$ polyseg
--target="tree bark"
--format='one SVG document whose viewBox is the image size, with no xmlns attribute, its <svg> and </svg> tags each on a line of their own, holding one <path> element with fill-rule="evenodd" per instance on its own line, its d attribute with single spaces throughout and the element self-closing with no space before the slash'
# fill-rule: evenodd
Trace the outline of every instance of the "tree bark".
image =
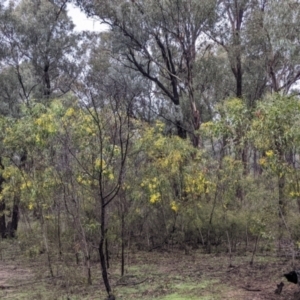
<svg viewBox="0 0 300 300">
<path fill-rule="evenodd" d="M 4 200 L 0 201 L 0 233 L 2 238 L 4 238 L 6 237 L 6 233 L 7 227 L 6 229 L 5 211 L 6 205 Z M 0 173 L 0 195 L 1 193 L 3 188 L 2 185 L 5 180 L 4 179 Z M 4 170 L 4 167 L 2 163 L 2 159 L 0 156 L 0 169 Z"/>
<path fill-rule="evenodd" d="M 278 202 L 280 211 L 283 217 L 284 216 L 286 215 L 286 204 L 284 192 L 285 184 L 285 175 L 283 174 L 278 176 Z"/>
<path fill-rule="evenodd" d="M 125 212 L 121 211 L 122 216 L 121 217 L 121 275 L 123 278 L 124 274 L 125 256 L 125 224 L 124 213 Z"/>
<path fill-rule="evenodd" d="M 11 223 L 8 234 L 9 234 L 9 237 L 14 238 L 18 227 L 19 217 L 19 201 L 18 197 L 15 197 L 14 202 L 15 202 L 13 206 L 12 216 Z"/>
<path fill-rule="evenodd" d="M 105 228 L 106 224 L 105 213 L 105 208 L 104 201 L 105 200 L 101 199 L 101 211 L 100 222 L 101 226 L 100 235 L 100 239 L 98 251 L 99 251 L 100 262 L 102 270 L 102 276 L 105 287 L 108 294 L 109 296 L 111 293 L 111 289 L 108 277 L 107 270 L 106 259 L 104 250 L 105 244 L 105 239 L 106 233 Z"/>
<path fill-rule="evenodd" d="M 6 229 L 7 231 L 6 227 L 5 212 L 5 208 L 6 206 L 4 201 L 1 201 L 0 204 L 0 233 L 2 238 L 6 238 Z"/>
<path fill-rule="evenodd" d="M 49 65 L 47 62 L 44 67 L 44 91 L 43 93 L 45 98 L 49 98 L 49 97 L 51 93 L 51 83 L 49 73 Z"/>
</svg>

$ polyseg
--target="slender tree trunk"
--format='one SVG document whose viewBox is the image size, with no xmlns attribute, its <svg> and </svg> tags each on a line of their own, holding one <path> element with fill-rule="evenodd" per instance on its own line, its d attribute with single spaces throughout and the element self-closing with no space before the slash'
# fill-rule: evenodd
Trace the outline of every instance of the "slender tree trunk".
<svg viewBox="0 0 300 300">
<path fill-rule="evenodd" d="M 51 83 L 49 73 L 49 65 L 47 62 L 44 67 L 44 94 L 45 98 L 49 98 L 49 97 L 51 93 Z"/>
<path fill-rule="evenodd" d="M 284 225 L 281 218 L 286 216 L 286 204 L 284 192 L 285 184 L 285 176 L 283 173 L 282 175 L 278 175 L 278 196 L 279 214 L 279 240 L 281 240 L 283 231 Z"/>
<path fill-rule="evenodd" d="M 243 80 L 242 63 L 241 34 L 241 28 L 243 20 L 244 9 L 241 6 L 240 8 L 237 0 L 235 0 L 235 8 L 236 12 L 235 19 L 234 42 L 235 52 L 236 50 L 235 64 L 233 70 L 234 76 L 235 74 L 236 84 L 236 97 L 238 98 L 242 98 L 242 86 Z"/>
<path fill-rule="evenodd" d="M 44 245 L 46 251 L 48 263 L 48 265 L 51 277 L 54 277 L 54 273 L 53 272 L 51 258 L 50 254 L 48 241 L 47 232 L 46 223 L 45 225 L 43 213 L 41 213 L 41 224 L 43 237 Z"/>
<path fill-rule="evenodd" d="M 101 199 L 101 211 L 100 222 L 101 226 L 100 235 L 100 239 L 98 251 L 99 251 L 100 262 L 102 271 L 102 276 L 105 287 L 108 294 L 109 296 L 111 292 L 111 289 L 109 281 L 107 272 L 107 268 L 105 254 L 105 248 L 104 250 L 105 244 L 105 232 L 106 234 L 105 228 L 106 224 L 105 215 L 105 210 L 104 201 L 105 200 Z"/>
<path fill-rule="evenodd" d="M 278 192 L 279 198 L 278 196 L 279 201 L 279 205 L 282 215 L 285 216 L 286 214 L 286 204 L 284 195 L 285 179 L 285 175 L 283 174 L 278 176 Z"/>
<path fill-rule="evenodd" d="M 19 212 L 20 196 L 18 195 L 14 197 L 14 201 L 12 213 L 12 218 L 10 224 L 9 231 L 7 228 L 9 236 L 10 237 L 15 237 L 15 234 L 18 228 L 19 216 Z M 27 152 L 25 151 L 24 150 L 20 158 L 20 169 L 25 169 L 25 167 L 27 159 Z"/>
<path fill-rule="evenodd" d="M 254 247 L 251 260 L 250 263 L 251 267 L 252 266 L 254 262 L 254 258 L 257 250 L 257 246 L 259 241 L 260 235 L 258 234 L 256 238 Z"/>
<path fill-rule="evenodd" d="M 19 197 L 15 197 L 14 202 L 12 214 L 11 224 L 9 232 L 9 236 L 12 238 L 14 238 L 18 227 L 19 215 Z"/>
<path fill-rule="evenodd" d="M 230 241 L 230 237 L 227 229 L 226 232 L 227 240 L 228 244 L 229 258 L 229 267 L 232 267 L 232 242 Z"/>
<path fill-rule="evenodd" d="M 245 253 L 247 253 L 249 241 L 248 240 L 248 223 L 246 223 L 246 232 L 245 247 Z"/>
<path fill-rule="evenodd" d="M 0 201 L 0 233 L 2 238 L 5 238 L 6 236 L 6 228 L 5 211 L 6 205 L 4 200 Z M 0 175 L 0 195 L 1 193 L 3 188 L 2 187 L 3 182 L 5 181 L 1 174 Z M 4 170 L 4 167 L 2 163 L 2 159 L 0 156 L 0 169 Z"/>
<path fill-rule="evenodd" d="M 86 268 L 87 274 L 87 279 L 88 285 L 92 285 L 91 265 L 90 253 L 86 236 L 84 229 L 81 222 L 80 223 L 80 219 L 79 215 L 77 215 L 77 219 L 75 219 L 75 223 L 76 223 L 78 229 L 80 229 L 81 234 L 79 248 L 78 247 L 76 243 L 75 248 L 76 254 L 76 258 L 77 266 L 79 263 L 79 249 L 80 247 L 84 254 L 84 263 Z"/>
<path fill-rule="evenodd" d="M 174 109 L 174 114 L 175 122 L 177 130 L 177 133 L 180 138 L 185 139 L 187 138 L 187 133 L 185 127 L 184 129 L 183 118 L 182 110 L 179 103 L 179 97 L 178 99 L 178 104 L 175 104 Z"/>
<path fill-rule="evenodd" d="M 121 225 L 121 276 L 124 276 L 124 272 L 125 258 L 125 227 L 124 213 L 122 210 Z"/>
<path fill-rule="evenodd" d="M 88 285 L 92 285 L 92 280 L 91 267 L 91 263 L 90 252 L 89 252 L 87 243 L 84 239 L 83 244 L 84 242 L 84 246 L 85 250 L 84 248 L 85 253 L 84 257 L 85 261 L 84 263 L 86 268 L 87 276 L 87 281 Z"/>
<path fill-rule="evenodd" d="M 105 244 L 105 249 L 106 265 L 108 270 L 110 268 L 110 264 L 109 262 L 110 260 L 108 248 L 108 242 L 107 235 L 106 233 Z M 107 234 L 107 231 L 106 232 Z"/>
<path fill-rule="evenodd" d="M 240 54 L 239 54 L 236 59 L 236 94 L 237 98 L 242 98 L 242 67 Z"/>
<path fill-rule="evenodd" d="M 87 256 L 86 254 L 85 261 L 85 262 L 87 270 L 87 279 L 88 285 L 92 285 L 91 267 L 90 258 L 89 252 Z"/>
<path fill-rule="evenodd" d="M 90 262 L 87 267 L 88 269 L 88 284 L 91 285 L 92 285 L 91 273 Z M 88 261 L 89 263 L 90 261 L 90 257 Z"/>
<path fill-rule="evenodd" d="M 5 214 L 5 210 L 6 206 L 4 201 L 3 199 L 0 203 L 0 233 L 2 238 L 6 238 L 6 225 Z"/>
<path fill-rule="evenodd" d="M 60 207 L 59 203 L 57 203 L 58 212 L 57 219 L 57 229 L 58 245 L 58 251 L 59 257 L 60 259 L 62 255 L 62 251 L 61 234 L 61 228 Z"/>
<path fill-rule="evenodd" d="M 263 170 L 261 166 L 259 165 L 258 160 L 258 152 L 259 154 L 258 150 L 254 149 L 253 152 L 253 157 L 254 171 L 254 175 L 257 176 L 262 174 Z M 264 153 L 263 155 L 265 155 Z"/>
</svg>

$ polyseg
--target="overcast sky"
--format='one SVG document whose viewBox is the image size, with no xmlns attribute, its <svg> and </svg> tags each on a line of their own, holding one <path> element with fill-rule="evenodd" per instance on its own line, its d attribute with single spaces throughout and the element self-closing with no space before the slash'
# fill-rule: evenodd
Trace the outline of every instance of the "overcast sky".
<svg viewBox="0 0 300 300">
<path fill-rule="evenodd" d="M 101 31 L 105 30 L 105 25 L 101 25 L 99 20 L 88 18 L 85 15 L 79 8 L 71 4 L 68 4 L 67 8 L 68 10 L 68 14 L 72 19 L 76 27 L 74 28 L 78 31 L 88 30 L 93 31 Z"/>
<path fill-rule="evenodd" d="M 72 19 L 76 27 L 74 28 L 78 31 L 88 30 L 93 31 L 101 31 L 105 30 L 106 26 L 102 24 L 101 26 L 100 21 L 91 18 L 87 18 L 84 13 L 80 11 L 80 9 L 72 4 L 68 3 L 67 6 L 68 14 Z M 4 6 L 8 5 L 9 1 L 10 0 L 0 0 Z"/>
</svg>

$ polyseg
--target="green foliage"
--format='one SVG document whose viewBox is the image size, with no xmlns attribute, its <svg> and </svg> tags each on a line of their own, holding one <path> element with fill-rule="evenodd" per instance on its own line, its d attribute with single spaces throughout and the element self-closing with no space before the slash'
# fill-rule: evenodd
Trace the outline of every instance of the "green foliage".
<svg viewBox="0 0 300 300">
<path fill-rule="evenodd" d="M 272 94 L 274 95 L 269 95 L 259 102 L 255 111 L 252 126 L 252 131 L 250 136 L 252 137 L 255 146 L 262 151 L 273 151 L 276 156 L 280 155 L 281 151 L 285 152 L 290 148 L 296 146 L 299 142 L 299 134 L 296 129 L 300 123 L 299 114 L 300 106 L 298 97 L 288 96 L 283 96 L 279 94 Z M 272 152 L 269 152 L 268 158 L 272 156 Z"/>
<path fill-rule="evenodd" d="M 270 245 L 277 236 L 280 221 L 281 237 L 287 235 L 299 243 L 299 225 L 297 219 L 300 203 L 299 145 L 300 108 L 299 97 L 290 93 L 299 78 L 299 11 L 292 0 L 287 0 L 280 7 L 277 0 L 270 0 L 264 7 L 256 1 L 161 1 L 97 1 L 76 1 L 86 12 L 103 20 L 112 30 L 99 34 L 75 34 L 66 10 L 67 1 L 23 1 L 13 1 L 7 6 L 0 5 L 0 114 L 0 197 L 1 217 L 11 218 L 13 209 L 18 207 L 33 234 L 41 229 L 35 240 L 27 242 L 20 230 L 19 238 L 27 255 L 35 259 L 45 250 L 51 265 L 51 254 L 67 252 L 70 259 L 83 259 L 87 270 L 97 247 L 108 246 L 109 255 L 120 254 L 120 245 L 134 249 L 179 248 L 189 252 L 189 248 L 202 246 L 209 252 L 213 246 L 219 251 L 247 250 L 252 241 L 262 239 Z M 180 297 L 180 287 L 176 286 L 172 297 Z M 195 296 L 191 287 L 190 300 Z M 267 91 L 281 92 L 267 95 Z M 178 136 L 172 135 L 174 126 Z M 69 93 L 71 86 L 76 95 Z M 194 141 L 185 138 L 188 134 Z"/>
<path fill-rule="evenodd" d="M 180 212 L 180 205 L 182 205 L 189 199 L 193 199 L 196 201 L 203 195 L 209 192 L 210 182 L 206 179 L 204 167 L 202 162 L 201 152 L 194 148 L 189 141 L 180 138 L 176 136 L 167 136 L 163 134 L 164 130 L 162 123 L 157 122 L 155 126 L 147 128 L 142 132 L 142 136 L 139 140 L 139 147 L 143 154 L 143 157 L 146 163 L 146 167 L 140 185 L 143 189 L 144 194 L 149 198 L 149 202 L 153 204 L 162 201 L 170 204 L 170 208 L 175 212 Z"/>
</svg>

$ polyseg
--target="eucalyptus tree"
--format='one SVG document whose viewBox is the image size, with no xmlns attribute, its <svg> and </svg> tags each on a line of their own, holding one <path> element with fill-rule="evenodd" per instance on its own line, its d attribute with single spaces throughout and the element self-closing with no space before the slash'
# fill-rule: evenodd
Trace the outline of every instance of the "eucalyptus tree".
<svg viewBox="0 0 300 300">
<path fill-rule="evenodd" d="M 224 53 L 227 57 L 227 63 L 229 68 L 225 73 L 232 74 L 235 82 L 227 96 L 232 96 L 245 99 L 249 107 L 254 106 L 254 101 L 260 98 L 265 91 L 267 82 L 264 63 L 260 57 L 264 50 L 261 45 L 263 37 L 262 30 L 262 16 L 264 13 L 266 1 L 249 0 L 221 0 L 215 8 L 216 18 L 211 27 L 208 27 L 206 33 L 208 37 L 214 41 L 217 48 L 220 53 Z"/>
<path fill-rule="evenodd" d="M 263 45 L 265 49 L 264 58 L 265 59 L 266 71 L 268 75 L 268 84 L 271 90 L 271 91 L 278 92 L 289 93 L 300 78 L 300 52 L 299 48 L 300 36 L 299 28 L 300 24 L 300 5 L 299 1 L 294 1 L 288 0 L 281 3 L 275 0 L 272 0 L 267 2 L 264 19 L 263 18 L 264 40 Z"/>
<path fill-rule="evenodd" d="M 12 2 L 4 9 L 0 24 L 0 31 L 5 57 L 2 61 L 1 66 L 1 72 L 2 82 L 6 82 L 4 90 L 1 94 L 3 100 L 12 101 L 9 97 L 17 97 L 14 101 L 28 102 L 29 99 L 33 97 L 40 100 L 47 99 L 53 94 L 60 95 L 69 91 L 72 83 L 79 73 L 79 49 L 80 35 L 73 32 L 74 25 L 67 15 L 66 8 L 66 0 L 51 1 L 41 0 L 30 1 L 24 0 L 16 3 Z M 13 90 L 9 85 L 10 80 L 6 80 L 8 75 L 13 81 L 18 83 Z"/>
<path fill-rule="evenodd" d="M 300 76 L 299 69 L 299 29 L 299 3 L 294 1 L 287 1 L 280 3 L 275 0 L 249 0 L 221 0 L 216 7 L 215 14 L 215 21 L 206 31 L 207 36 L 214 41 L 217 48 L 221 48 L 226 53 L 231 72 L 235 81 L 235 87 L 231 93 L 231 95 L 244 99 L 249 107 L 254 107 L 256 100 L 260 99 L 266 92 L 273 91 L 277 92 L 282 91 L 287 93 Z"/>
<path fill-rule="evenodd" d="M 282 95 L 275 93 L 266 96 L 263 100 L 258 102 L 251 126 L 250 136 L 253 141 L 255 146 L 263 153 L 259 161 L 261 166 L 269 174 L 274 175 L 277 185 L 276 192 L 278 196 L 278 209 L 279 215 L 282 220 L 279 224 L 281 228 L 285 222 L 285 218 L 288 212 L 289 202 L 289 198 L 295 198 L 300 209 L 299 177 L 298 170 L 299 161 L 298 157 L 299 147 L 299 134 L 297 128 L 299 125 L 299 110 L 300 112 L 299 97 Z M 292 150 L 293 155 L 290 154 Z"/>
<path fill-rule="evenodd" d="M 111 32 L 102 32 L 99 34 L 94 34 L 90 33 L 89 54 L 88 62 L 82 70 L 81 75 L 76 82 L 81 82 L 80 86 L 75 86 L 73 90 L 88 102 L 93 98 L 99 108 L 103 108 L 110 103 L 108 97 L 116 97 L 125 102 L 129 113 L 132 118 L 142 119 L 149 122 L 156 117 L 155 113 L 159 113 L 158 105 L 159 101 L 153 101 L 153 96 L 151 92 L 151 82 L 147 81 L 142 75 L 130 69 L 124 68 L 122 63 L 118 60 L 112 59 L 111 55 L 113 46 L 112 43 L 112 36 Z M 85 95 L 81 94 L 84 90 Z M 81 89 L 84 85 L 85 89 Z"/>
<path fill-rule="evenodd" d="M 176 126 L 178 135 L 183 138 L 187 136 L 187 132 L 182 111 L 183 94 L 186 93 L 189 104 L 188 122 L 191 126 L 195 145 L 199 145 L 199 140 L 194 133 L 200 126 L 199 99 L 194 98 L 194 79 L 195 75 L 194 66 L 199 50 L 205 51 L 207 44 L 201 40 L 204 28 L 213 19 L 214 5 L 215 1 L 207 0 L 201 2 L 192 0 L 188 1 L 163 1 L 159 0 L 151 1 L 86 1 L 78 0 L 77 3 L 84 9 L 87 14 L 96 16 L 109 26 L 113 34 L 114 55 L 127 67 L 138 72 L 153 83 L 153 92 L 163 97 L 173 115 L 173 121 Z"/>
</svg>

